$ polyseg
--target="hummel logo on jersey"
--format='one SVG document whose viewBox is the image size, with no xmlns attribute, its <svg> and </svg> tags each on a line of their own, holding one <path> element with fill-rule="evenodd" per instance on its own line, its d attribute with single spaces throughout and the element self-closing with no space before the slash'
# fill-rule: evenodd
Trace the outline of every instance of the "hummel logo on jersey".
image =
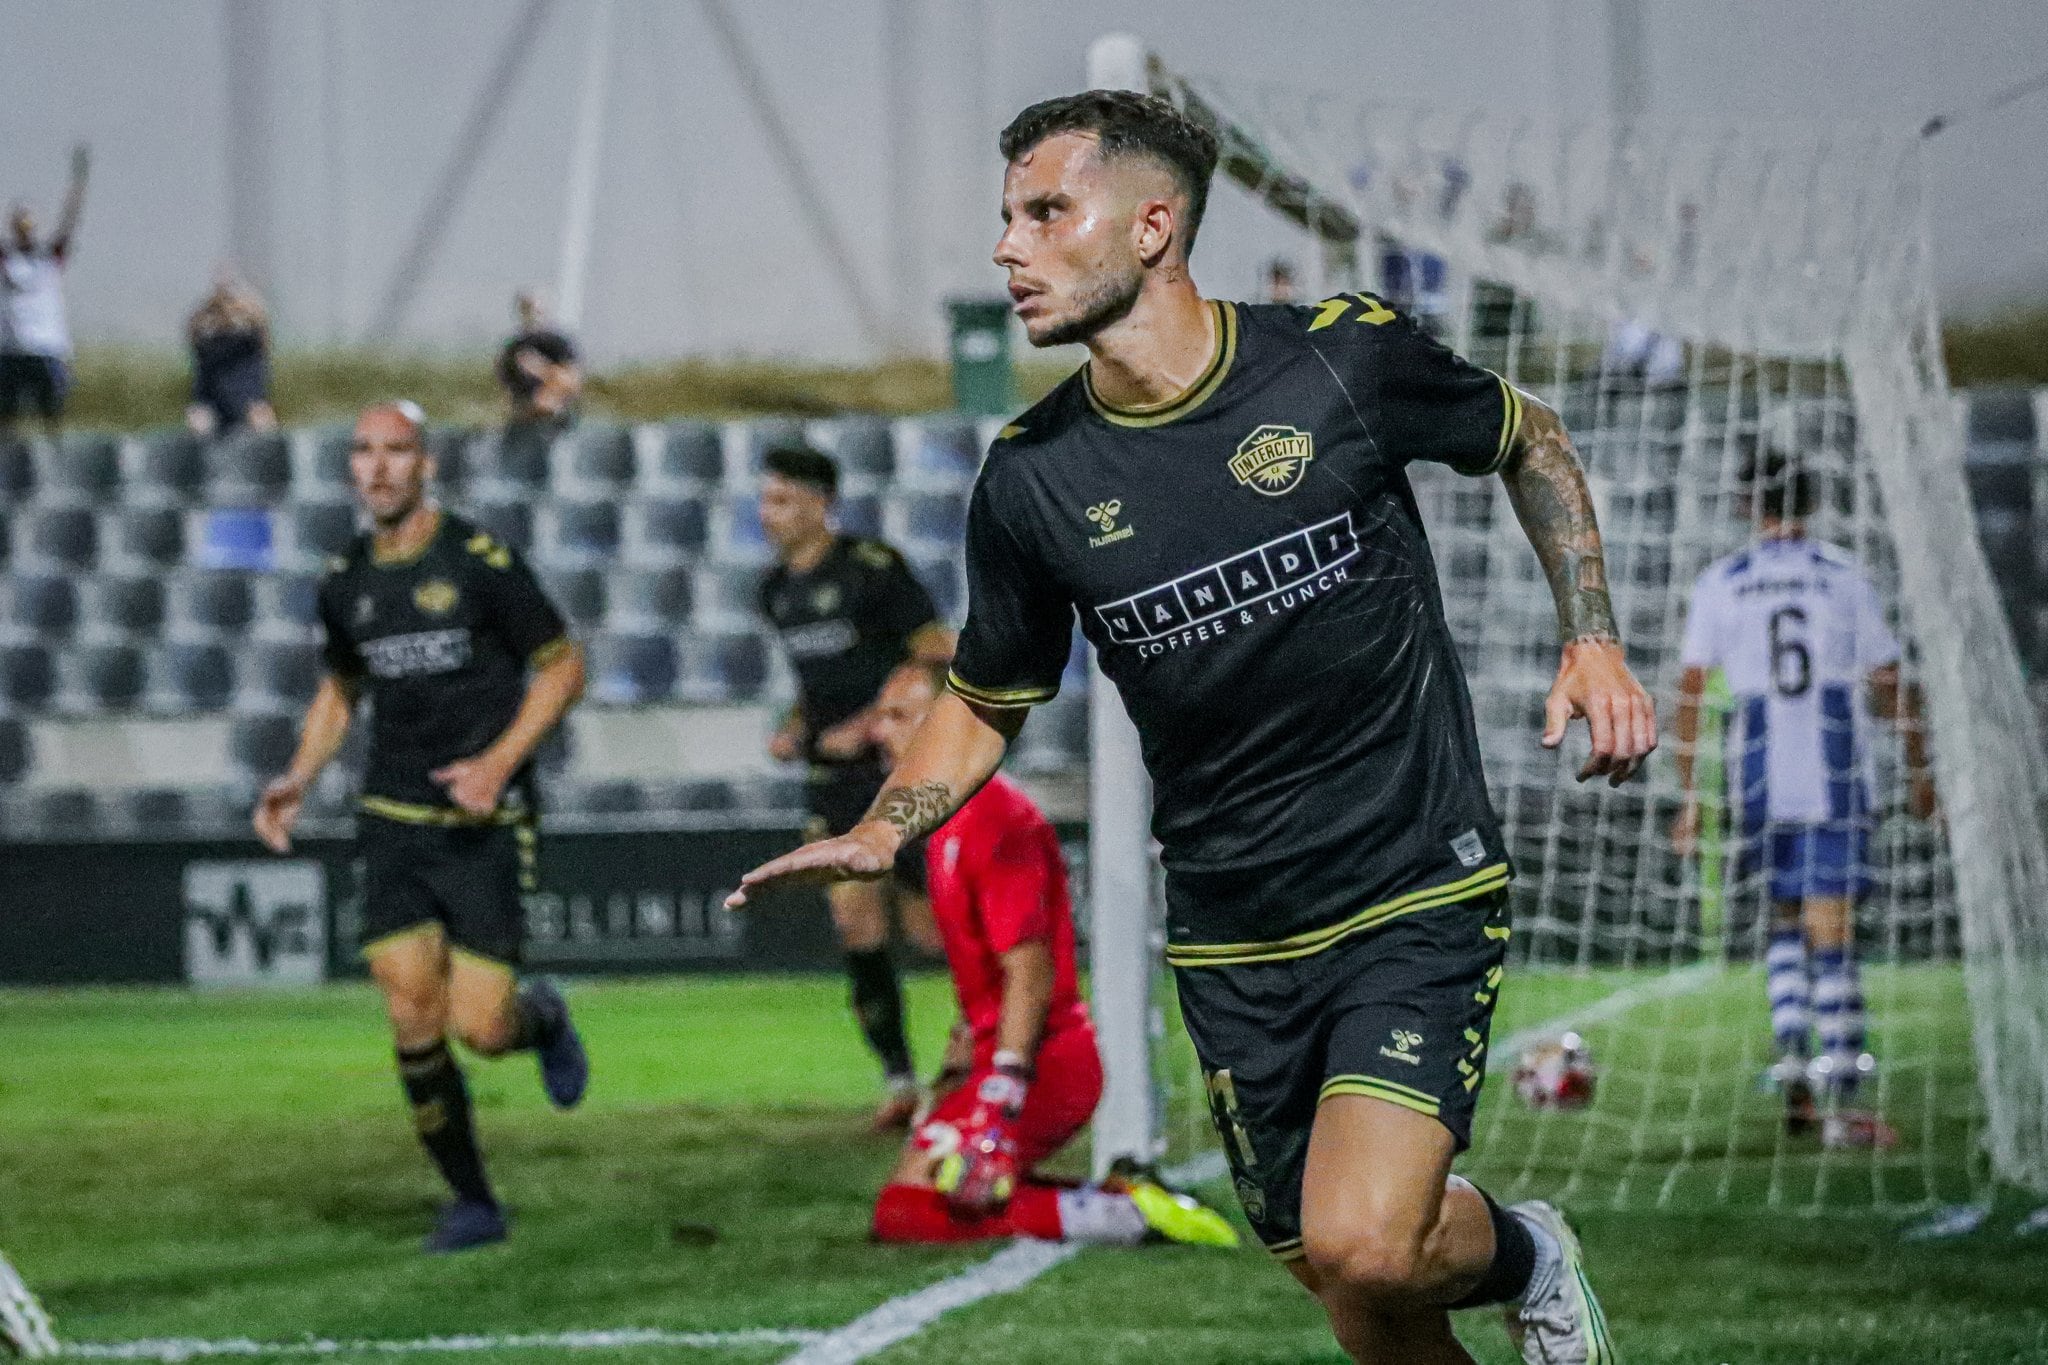
<svg viewBox="0 0 2048 1365">
<path fill-rule="evenodd" d="M 1118 528 L 1115 523 L 1122 510 L 1121 499 L 1110 499 L 1089 507 L 1085 514 L 1088 520 L 1101 527 L 1104 534 L 1089 537 L 1090 548 L 1099 548 L 1129 538 L 1135 534 L 1135 528 L 1128 525 Z"/>
<path fill-rule="evenodd" d="M 1252 625 L 1263 615 L 1278 615 L 1335 588 L 1350 577 L 1349 563 L 1360 554 L 1359 537 L 1348 512 L 1180 577 L 1138 595 L 1094 608 L 1113 643 L 1135 645 L 1147 657 L 1223 636 L 1235 627 Z"/>
<path fill-rule="evenodd" d="M 1271 424 L 1261 426 L 1244 438 L 1228 466 L 1239 483 L 1267 496 L 1280 496 L 1299 485 L 1313 456 L 1312 435 L 1289 426 Z"/>
<path fill-rule="evenodd" d="M 1413 1051 L 1425 1042 L 1423 1035 L 1411 1031 L 1396 1029 L 1390 1035 L 1394 1045 L 1392 1048 L 1383 1047 L 1379 1049 L 1379 1055 L 1390 1059 L 1402 1061 L 1411 1065 L 1419 1065 L 1422 1059 Z"/>
</svg>

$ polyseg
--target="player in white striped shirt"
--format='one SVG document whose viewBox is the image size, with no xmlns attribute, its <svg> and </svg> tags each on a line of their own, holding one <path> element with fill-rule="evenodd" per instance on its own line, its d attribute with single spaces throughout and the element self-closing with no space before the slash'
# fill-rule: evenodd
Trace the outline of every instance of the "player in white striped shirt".
<svg viewBox="0 0 2048 1365">
<path fill-rule="evenodd" d="M 1781 1059 L 1772 1072 L 1786 1096 L 1788 1132 L 1805 1132 L 1816 1120 L 1815 1091 L 1826 1103 L 1822 1140 L 1832 1147 L 1889 1143 L 1890 1132 L 1874 1114 L 1851 1107 L 1858 1082 L 1874 1065 L 1865 1047 L 1864 1007 L 1854 949 L 1853 906 L 1867 891 L 1873 776 L 1867 738 L 1873 718 L 1893 722 L 1903 735 L 1909 780 L 1908 811 L 1929 819 L 1936 805 L 1917 687 L 1900 687 L 1901 648 L 1868 575 L 1848 552 L 1805 536 L 1816 493 L 1812 476 L 1775 455 L 1744 467 L 1743 481 L 1761 532 L 1756 544 L 1711 564 L 1695 583 L 1682 648 L 1677 730 L 1679 772 L 1686 800 L 1670 834 L 1682 857 L 1696 850 L 1701 819 L 1694 767 L 1700 708 L 1709 670 L 1721 668 L 1734 701 L 1726 732 L 1730 819 L 1743 875 L 1768 870 L 1773 917 L 1766 957 L 1772 1024 Z"/>
</svg>

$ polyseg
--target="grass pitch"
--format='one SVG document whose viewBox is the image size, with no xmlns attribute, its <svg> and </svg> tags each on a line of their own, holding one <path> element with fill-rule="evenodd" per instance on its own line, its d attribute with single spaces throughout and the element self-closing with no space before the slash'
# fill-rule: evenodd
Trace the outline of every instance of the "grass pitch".
<svg viewBox="0 0 2048 1365">
<path fill-rule="evenodd" d="M 835 981 L 699 978 L 572 985 L 596 1069 L 590 1100 L 568 1116 L 547 1108 L 527 1058 L 469 1067 L 492 1172 L 515 1218 L 511 1244 L 458 1258 L 423 1259 L 415 1249 L 441 1191 L 408 1132 L 375 995 L 358 985 L 281 995 L 195 995 L 176 990 L 0 994 L 0 1247 L 44 1297 L 66 1340 L 392 1338 L 638 1327 L 682 1330 L 827 1329 L 984 1258 L 991 1249 L 876 1248 L 865 1241 L 868 1200 L 893 1159 L 894 1143 L 861 1133 L 874 1082 Z M 1782 1143 L 1750 1069 L 1760 987 L 1742 971 L 1588 1030 L 1610 1075 L 1593 1110 L 1563 1117 L 1528 1114 L 1497 1076 L 1479 1123 L 1473 1173 L 1511 1193 L 1568 1188 L 1618 1337 L 1629 1362 L 1986 1362 L 2048 1359 L 2048 1240 L 2016 1241 L 2007 1231 L 2024 1206 L 2004 1205 L 1979 1234 L 1919 1245 L 1896 1237 L 1907 1208 L 1971 1186 L 1965 1014 L 1952 970 L 1900 969 L 1873 979 L 1873 998 L 1926 1035 L 1877 1040 L 1903 1058 L 1885 1098 L 1905 1134 L 1894 1154 L 1829 1159 Z M 969 1306 L 877 1358 L 888 1362 L 1340 1362 L 1317 1311 L 1259 1252 L 1086 1251 L 1018 1293 Z M 1520 974 L 1504 995 L 1498 1037 L 1609 995 L 1628 979 Z M 776 1361 L 791 1345 L 579 1351 L 574 1360 Z M 914 980 L 911 1010 L 923 1058 L 934 1059 L 950 1012 L 943 981 Z M 1485 1362 L 1512 1360 L 1499 1327 L 1474 1313 L 1460 1327 Z M 505 1349 L 465 1353 L 466 1361 L 533 1361 L 555 1353 Z"/>
</svg>

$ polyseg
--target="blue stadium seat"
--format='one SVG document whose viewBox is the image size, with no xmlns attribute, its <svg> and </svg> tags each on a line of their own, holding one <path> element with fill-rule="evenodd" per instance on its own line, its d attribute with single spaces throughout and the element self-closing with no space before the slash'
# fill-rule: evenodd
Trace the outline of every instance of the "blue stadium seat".
<svg viewBox="0 0 2048 1365">
<path fill-rule="evenodd" d="M 810 433 L 812 444 L 831 456 L 838 465 L 843 479 L 866 477 L 885 482 L 895 471 L 896 465 L 890 426 L 886 419 L 874 418 L 842 418 L 813 424 Z"/>
<path fill-rule="evenodd" d="M 103 576 L 83 580 L 81 619 L 87 633 L 110 637 L 154 636 L 162 630 L 165 617 L 165 594 L 162 580 L 154 577 L 132 576 Z"/>
<path fill-rule="evenodd" d="M 17 503 L 25 500 L 35 491 L 36 479 L 32 449 L 27 442 L 11 437 L 0 437 L 0 501 Z"/>
<path fill-rule="evenodd" d="M 54 447 L 44 446 L 46 464 L 42 481 L 46 498 L 53 494 L 85 501 L 112 500 L 121 490 L 121 477 L 118 437 L 99 432 L 67 432 Z"/>
<path fill-rule="evenodd" d="M 926 416 L 908 424 L 902 443 L 904 458 L 898 472 L 898 484 L 965 486 L 972 481 L 980 466 L 983 446 L 974 424 L 969 421 Z"/>
<path fill-rule="evenodd" d="M 0 788 L 16 785 L 26 777 L 33 764 L 33 753 L 28 729 L 25 723 L 17 719 L 0 716 Z"/>
<path fill-rule="evenodd" d="M 712 547 L 715 558 L 729 564 L 765 565 L 772 556 L 759 520 L 757 499 L 751 494 L 729 496 L 723 499 L 713 519 L 714 531 Z"/>
<path fill-rule="evenodd" d="M 79 646 L 62 656 L 61 674 L 64 679 L 57 698 L 65 708 L 84 713 L 120 712 L 134 708 L 145 694 L 148 677 L 143 655 L 138 648 L 120 644 Z"/>
<path fill-rule="evenodd" d="M 525 501 L 489 501 L 472 504 L 464 509 L 468 518 L 499 541 L 522 553 L 528 550 L 532 542 L 532 510 Z"/>
<path fill-rule="evenodd" d="M 37 560 L 52 567 L 74 570 L 90 569 L 96 563 L 98 552 L 98 531 L 94 514 L 90 509 L 79 507 L 45 508 L 31 513 L 26 547 L 17 546 L 17 559 L 23 557 L 21 552 L 24 548 Z"/>
<path fill-rule="evenodd" d="M 678 676 L 678 658 L 674 638 L 657 634 L 619 634 L 604 632 L 593 637 L 588 646 L 591 697 L 599 702 L 629 704 L 667 700 L 675 692 Z"/>
<path fill-rule="evenodd" d="M 68 638 L 77 626 L 80 615 L 77 589 L 70 578 L 15 575 L 8 579 L 8 623 L 17 629 L 40 637 L 57 639 Z"/>
<path fill-rule="evenodd" d="M 269 571 L 275 567 L 277 554 L 276 531 L 270 510 L 253 507 L 218 507 L 205 509 L 195 514 L 198 534 L 188 553 L 188 562 L 203 569 Z"/>
<path fill-rule="evenodd" d="M 552 566 L 593 566 L 610 564 L 617 559 L 620 536 L 618 505 L 611 502 L 554 502 L 543 514 L 546 533 L 539 544 L 536 558 Z"/>
<path fill-rule="evenodd" d="M 45 648 L 40 645 L 0 645 L 0 705 L 9 710 L 42 710 L 57 693 L 57 666 Z"/>
<path fill-rule="evenodd" d="M 840 498 L 834 508 L 833 517 L 838 529 L 846 534 L 871 538 L 884 538 L 883 504 L 878 497 L 871 495 L 847 495 Z"/>
<path fill-rule="evenodd" d="M 266 505 L 282 499 L 291 479 L 290 456 L 283 433 L 240 431 L 227 434 L 215 441 L 206 456 L 206 488 L 209 501 L 216 504 L 228 503 Z"/>
<path fill-rule="evenodd" d="M 606 585 L 604 575 L 594 568 L 549 569 L 539 575 L 544 590 L 572 627 L 581 629 L 595 626 L 604 619 L 606 612 Z"/>
<path fill-rule="evenodd" d="M 638 486 L 645 492 L 667 492 L 679 489 L 705 489 L 717 485 L 723 478 L 723 454 L 719 429 L 716 424 L 702 421 L 674 421 L 664 425 L 652 464 L 642 468 Z"/>
<path fill-rule="evenodd" d="M 184 501 L 198 497 L 206 481 L 207 453 L 200 441 L 184 428 L 165 428 L 144 433 L 140 438 L 133 491 L 152 501 Z"/>
<path fill-rule="evenodd" d="M 103 558 L 107 567 L 149 571 L 182 565 L 186 557 L 186 513 L 173 506 L 130 506 L 108 513 L 103 520 L 102 543 L 107 547 Z"/>
<path fill-rule="evenodd" d="M 219 710 L 227 707 L 234 690 L 234 663 L 227 649 L 215 644 L 172 644 L 157 650 L 151 662 L 150 708 L 173 714 Z"/>
<path fill-rule="evenodd" d="M 735 632 L 721 635 L 701 634 L 688 640 L 689 668 L 681 690 L 687 699 L 700 702 L 753 701 L 761 692 L 768 678 L 768 649 L 760 634 Z"/>
<path fill-rule="evenodd" d="M 221 634 L 235 634 L 246 630 L 254 618 L 254 597 L 249 576 L 234 571 L 202 571 L 178 576 L 171 584 L 169 621 L 173 633 L 205 638 Z"/>
<path fill-rule="evenodd" d="M 637 500 L 626 508 L 624 550 L 628 562 L 657 566 L 693 560 L 703 553 L 709 534 L 709 510 L 703 501 L 695 499 L 646 498 Z"/>
<path fill-rule="evenodd" d="M 913 493 L 899 494 L 892 498 L 892 511 L 898 534 L 904 539 L 950 549 L 960 546 L 964 538 L 967 498 L 964 491 L 959 493 Z"/>
<path fill-rule="evenodd" d="M 237 717 L 230 723 L 228 748 L 231 761 L 241 770 L 260 781 L 274 777 L 287 767 L 296 748 L 298 739 L 298 721 L 291 715 L 255 715 Z"/>
<path fill-rule="evenodd" d="M 682 631 L 689 624 L 694 597 L 692 579 L 693 571 L 680 567 L 615 571 L 610 575 L 606 597 L 606 625 L 611 630 L 630 633 L 657 633 Z"/>
</svg>

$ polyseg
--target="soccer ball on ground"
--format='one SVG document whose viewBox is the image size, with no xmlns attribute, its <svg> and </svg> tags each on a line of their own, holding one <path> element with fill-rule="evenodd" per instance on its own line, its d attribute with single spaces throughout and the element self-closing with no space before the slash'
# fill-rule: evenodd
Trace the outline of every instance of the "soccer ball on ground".
<svg viewBox="0 0 2048 1365">
<path fill-rule="evenodd" d="M 1591 1103 L 1595 1091 L 1596 1075 L 1588 1047 L 1581 1036 L 1568 1031 L 1557 1039 L 1539 1044 L 1525 1051 L 1518 1060 L 1513 1073 L 1514 1092 L 1530 1107 L 1538 1109 L 1580 1109 Z"/>
</svg>

